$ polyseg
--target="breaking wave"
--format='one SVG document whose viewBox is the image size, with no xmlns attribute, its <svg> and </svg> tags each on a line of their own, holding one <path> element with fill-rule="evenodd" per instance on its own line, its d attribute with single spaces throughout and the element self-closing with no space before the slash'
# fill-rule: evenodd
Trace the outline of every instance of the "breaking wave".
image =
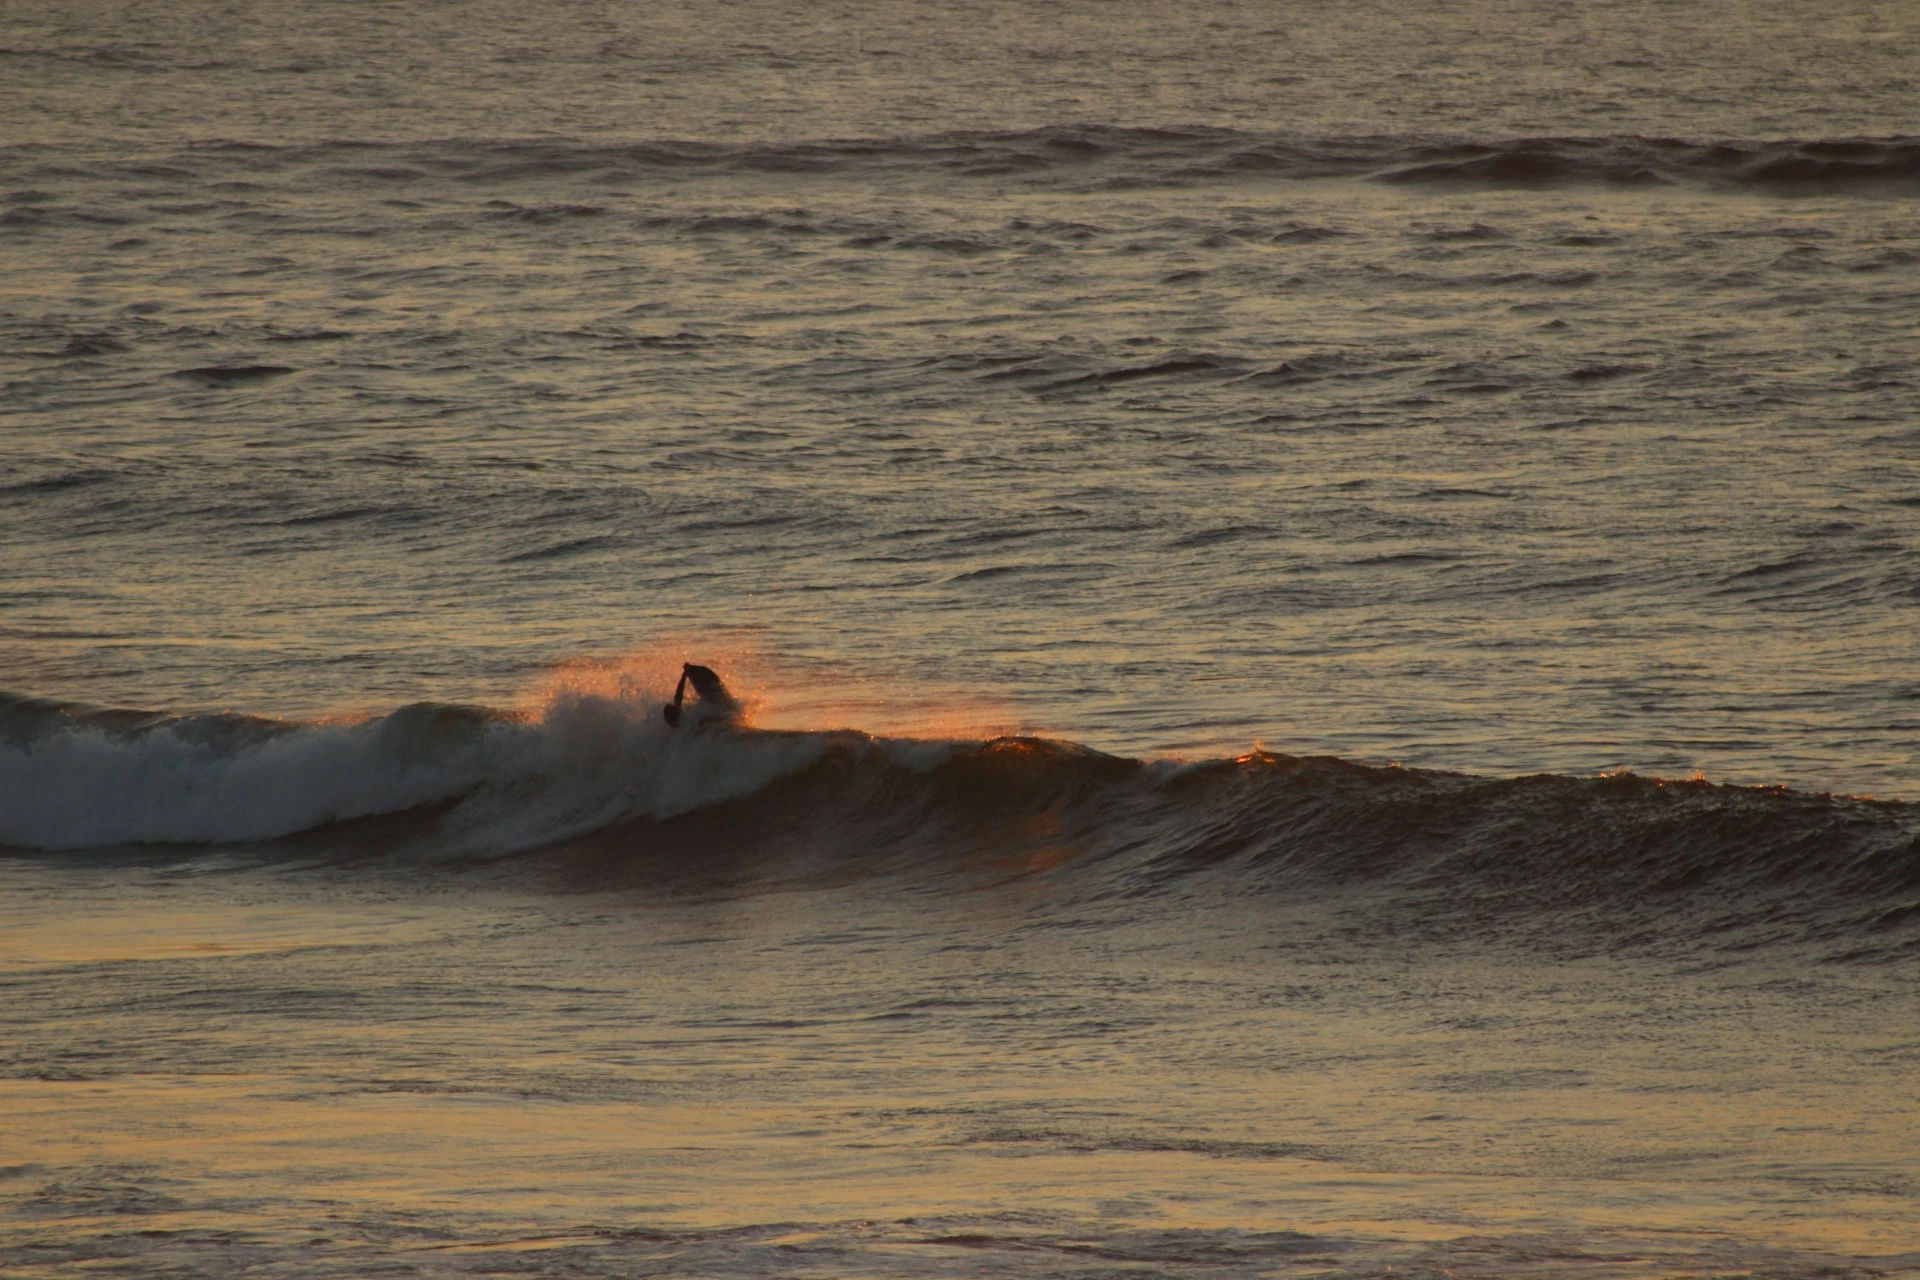
<svg viewBox="0 0 1920 1280">
<path fill-rule="evenodd" d="M 425 846 L 453 854 L 504 854 L 537 847 L 625 819 L 666 817 L 748 794 L 819 757 L 834 735 L 674 733 L 658 717 L 659 691 L 637 689 L 627 696 L 563 691 L 533 715 L 458 704 L 418 703 L 363 721 L 301 723 L 230 714 L 180 716 L 98 708 L 0 693 L 0 844 L 33 849 L 64 850 L 145 844 L 227 844 L 268 841 L 355 819 L 454 805 L 422 832 Z"/>
<path fill-rule="evenodd" d="M 1270 753 L 1199 762 L 1131 760 L 1040 737 L 942 741 L 880 738 L 855 731 L 670 730 L 657 716 L 658 690 L 564 692 L 533 714 L 427 702 L 355 723 L 298 723 L 232 715 L 173 716 L 92 708 L 11 695 L 0 697 L 0 844 L 47 851 L 138 845 L 255 845 L 291 838 L 360 854 L 371 838 L 353 820 L 400 814 L 378 837 L 383 857 L 474 858 L 542 850 L 636 875 L 878 873 L 1001 879 L 1044 873 L 1086 881 L 1100 897 L 1135 899 L 1200 892 L 1291 896 L 1354 892 L 1454 931 L 1574 921 L 1627 936 L 1677 912 L 1688 932 L 1758 940 L 1819 937 L 1850 959 L 1914 947 L 1920 928 L 1920 814 L 1905 803 L 1634 776 L 1490 778 Z"/>
</svg>

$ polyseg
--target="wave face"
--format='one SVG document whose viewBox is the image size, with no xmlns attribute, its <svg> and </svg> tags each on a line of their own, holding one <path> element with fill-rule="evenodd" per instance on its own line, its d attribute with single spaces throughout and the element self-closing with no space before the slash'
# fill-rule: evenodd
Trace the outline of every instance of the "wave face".
<svg viewBox="0 0 1920 1280">
<path fill-rule="evenodd" d="M 419 704 L 355 724 L 299 724 L 226 715 L 175 717 L 77 707 L 12 696 L 0 705 L 0 841 L 23 849 L 66 850 L 129 845 L 223 846 L 299 838 L 261 851 L 446 859 L 545 851 L 625 878 L 871 874 L 1002 879 L 1044 873 L 1125 899 L 1209 891 L 1274 894 L 1356 893 L 1449 932 L 1505 921 L 1558 929 L 1573 921 L 1631 935 L 1677 912 L 1688 931 L 1765 938 L 1816 937 L 1855 957 L 1906 946 L 1920 915 L 1920 815 L 1903 803 L 1632 776 L 1488 778 L 1262 752 L 1206 762 L 1137 761 L 1037 737 L 947 741 L 879 738 L 853 731 L 668 730 L 649 690 L 631 697 L 569 692 L 528 718 L 463 705 Z M 396 813 L 404 817 L 373 835 L 352 820 Z"/>
</svg>

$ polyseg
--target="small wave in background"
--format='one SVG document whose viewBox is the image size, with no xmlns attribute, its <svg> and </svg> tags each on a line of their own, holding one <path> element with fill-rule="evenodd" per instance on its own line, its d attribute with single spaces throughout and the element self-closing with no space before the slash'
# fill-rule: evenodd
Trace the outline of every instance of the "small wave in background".
<svg viewBox="0 0 1920 1280">
<path fill-rule="evenodd" d="M 891 185 L 947 179 L 1012 180 L 1031 190 L 1127 190 L 1280 180 L 1359 179 L 1402 185 L 1544 188 L 1587 185 L 1630 189 L 1667 186 L 1726 192 L 1909 194 L 1920 184 L 1920 138 L 1903 136 L 1794 138 L 1394 134 L 1313 136 L 1217 127 L 1152 128 L 1088 122 L 1015 131 L 968 131 L 737 143 L 667 138 L 620 142 L 481 138 L 411 142 L 333 140 L 288 146 L 206 140 L 181 146 L 164 161 L 174 177 L 284 182 L 322 179 L 359 191 L 402 191 L 428 183 L 460 183 L 472 190 L 571 180 L 581 190 L 679 178 L 770 175 Z M 124 182 L 131 176 L 120 157 L 28 143 L 4 150 L 5 167 L 24 178 L 58 179 L 58 185 Z M 550 225 L 608 215 L 609 205 L 585 202 L 526 205 L 500 200 L 484 215 L 498 221 Z M 24 228 L 109 216 L 107 209 L 68 206 L 47 192 L 16 199 L 3 225 Z M 708 235 L 781 229 L 778 216 L 689 214 L 683 229 Z M 208 208 L 247 209 L 249 185 L 240 183 Z M 257 365 L 251 377 L 288 371 Z M 805 229 L 804 219 L 787 218 L 786 230 Z"/>
</svg>

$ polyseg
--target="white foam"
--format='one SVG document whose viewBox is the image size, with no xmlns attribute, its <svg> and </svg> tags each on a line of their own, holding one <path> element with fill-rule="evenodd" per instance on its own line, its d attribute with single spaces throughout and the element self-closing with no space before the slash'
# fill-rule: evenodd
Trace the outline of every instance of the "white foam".
<svg viewBox="0 0 1920 1280">
<path fill-rule="evenodd" d="M 642 817 L 665 818 L 756 793 L 776 779 L 798 771 L 817 761 L 833 739 L 827 734 L 761 734 L 669 728 L 657 714 L 657 702 L 589 694 L 556 697 L 530 736 L 515 773 L 469 795 L 444 823 L 448 846 L 464 853 L 506 853 Z"/>
<path fill-rule="evenodd" d="M 399 811 L 461 795 L 496 774 L 513 750 L 511 726 L 491 727 L 446 750 L 409 754 L 381 720 L 358 725 L 298 727 L 278 737 L 227 751 L 181 727 L 163 727 L 130 739 L 87 727 L 55 733 L 25 749 L 0 749 L 0 841 L 17 846 L 62 850 L 125 843 L 223 842 L 268 839 L 339 820 Z"/>
<path fill-rule="evenodd" d="M 561 693 L 532 722 L 457 720 L 418 707 L 357 725 L 299 725 L 267 740 L 223 747 L 188 722 L 129 737 L 91 728 L 69 728 L 24 747 L 0 748 L 0 844 L 52 850 L 136 843 L 221 843 L 273 839 L 329 823 L 459 800 L 439 824 L 433 844 L 444 852 L 485 853 L 513 852 L 629 818 L 670 816 L 746 795 L 817 760 L 833 739 L 823 734 L 742 734 L 668 729 L 647 690 L 623 694 Z"/>
</svg>

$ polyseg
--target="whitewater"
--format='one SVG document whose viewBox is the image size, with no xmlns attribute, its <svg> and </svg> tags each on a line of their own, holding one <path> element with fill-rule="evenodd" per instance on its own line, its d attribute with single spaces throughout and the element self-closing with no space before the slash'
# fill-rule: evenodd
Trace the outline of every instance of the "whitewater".
<svg viewBox="0 0 1920 1280">
<path fill-rule="evenodd" d="M 1919 21 L 1903 3 L 1604 0 L 735 4 L 90 6 L 45 0 L 0 19 L 0 1271 L 9 1275 L 544 1276 L 1920 1276 L 1920 556 Z M 670 727 L 660 713 L 685 660 L 715 666 L 746 706 L 737 724 Z"/>
</svg>

